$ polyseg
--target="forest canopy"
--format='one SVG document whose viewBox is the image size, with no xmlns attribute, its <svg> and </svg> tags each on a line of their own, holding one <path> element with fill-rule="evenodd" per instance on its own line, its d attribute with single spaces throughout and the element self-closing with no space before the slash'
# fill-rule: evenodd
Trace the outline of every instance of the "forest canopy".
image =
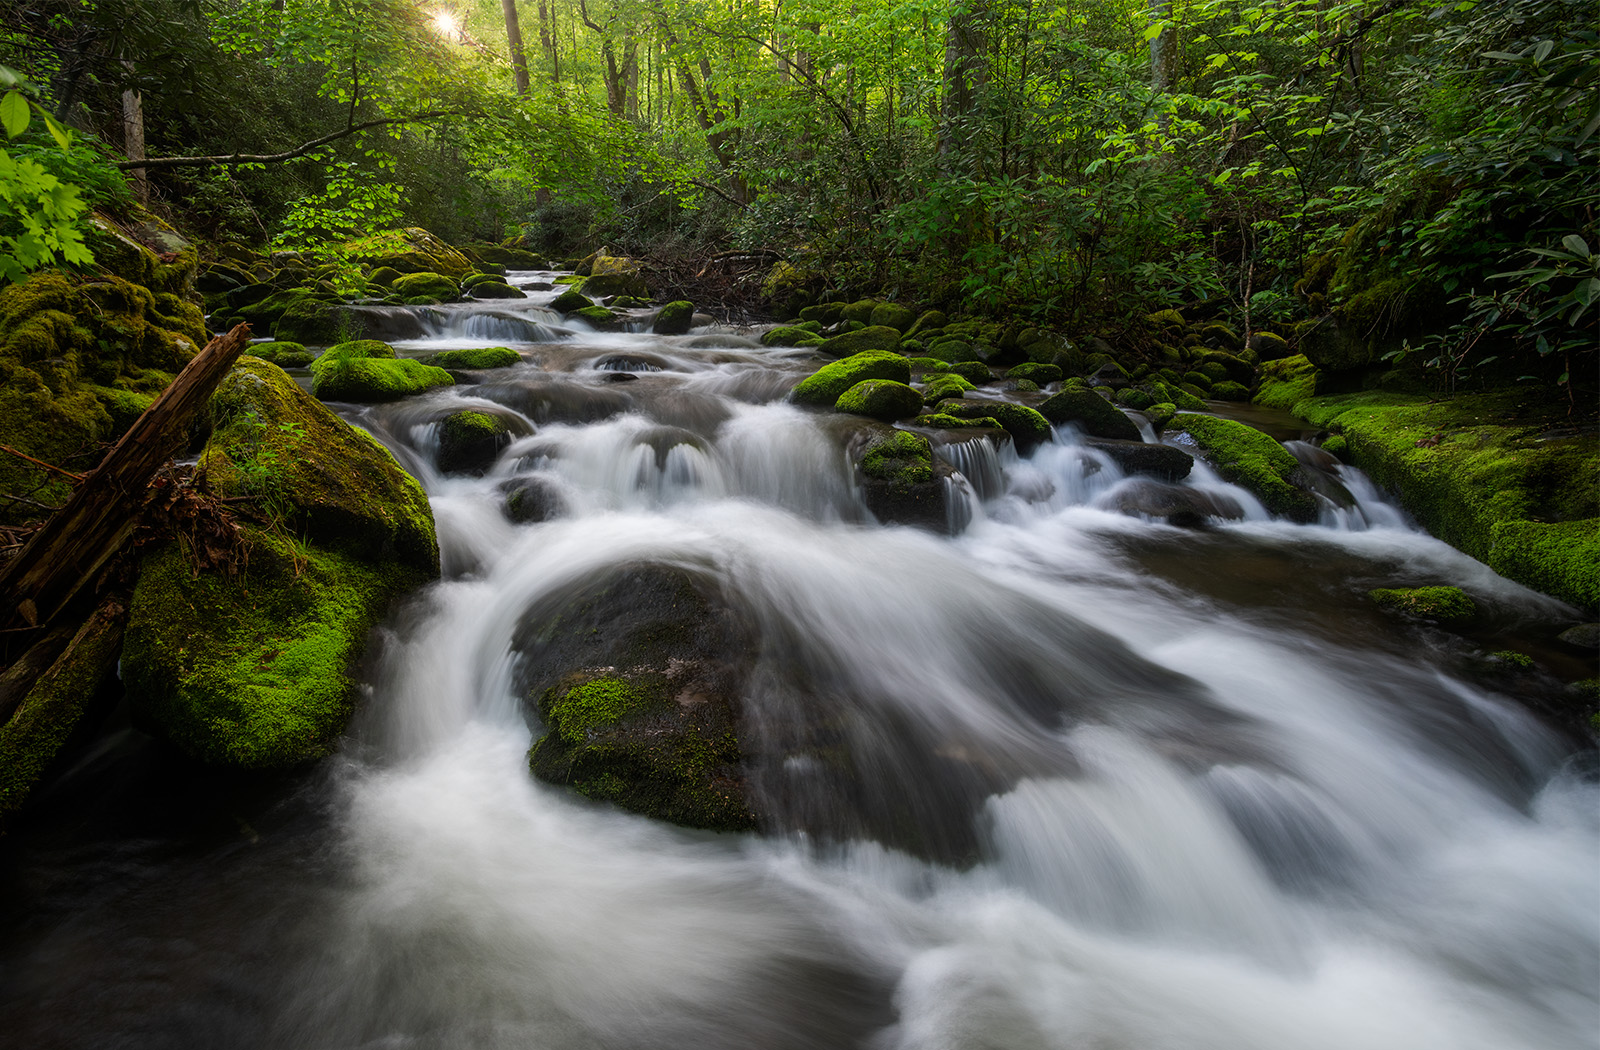
<svg viewBox="0 0 1600 1050">
<path fill-rule="evenodd" d="M 1600 270 L 1596 224 L 1600 49 L 1588 0 L 1238 2 L 1234 0 L 851 0 L 698 0 L 26 0 L 10 3 L 0 45 L 8 142 L 0 152 L 0 280 L 50 262 L 77 263 L 71 230 L 89 210 L 149 206 L 203 241 L 315 253 L 328 243 L 398 226 L 423 226 L 449 241 L 515 242 L 557 259 L 594 249 L 700 256 L 736 247 L 777 252 L 795 290 L 862 290 L 1058 326 L 1117 324 L 1186 302 L 1221 302 L 1250 328 L 1344 311 L 1353 323 L 1391 336 L 1388 350 L 1453 384 L 1480 370 L 1566 383 L 1594 350 Z"/>
</svg>

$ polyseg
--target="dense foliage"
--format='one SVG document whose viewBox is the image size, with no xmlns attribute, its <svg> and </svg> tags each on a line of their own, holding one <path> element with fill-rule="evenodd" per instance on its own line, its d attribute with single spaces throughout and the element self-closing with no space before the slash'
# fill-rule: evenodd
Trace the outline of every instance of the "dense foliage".
<svg viewBox="0 0 1600 1050">
<path fill-rule="evenodd" d="M 1600 282 L 1600 231 L 1596 227 L 1600 49 L 1588 0 L 1281 0 L 854 0 L 850 3 L 629 0 L 28 0 L 0 33 L 0 59 L 40 86 L 37 100 L 86 139 L 128 148 L 129 100 L 136 97 L 149 156 L 218 159 L 148 168 L 152 199 L 206 238 L 301 249 L 395 224 L 422 225 L 451 240 L 507 238 L 556 255 L 607 244 L 632 251 L 771 247 L 790 259 L 800 288 L 879 292 L 1059 325 L 1130 329 L 1148 311 L 1198 300 L 1222 302 L 1251 329 L 1335 314 L 1381 340 L 1390 360 L 1452 386 L 1478 375 L 1574 383 L 1592 373 Z M 48 194 L 35 169 L 108 208 L 120 204 L 97 148 L 23 139 L 0 162 L 0 187 L 12 194 L 4 236 L 17 238 L 17 193 Z M 69 229 L 74 204 L 57 193 L 50 222 Z M 9 249 L 13 276 L 48 257 Z"/>
</svg>

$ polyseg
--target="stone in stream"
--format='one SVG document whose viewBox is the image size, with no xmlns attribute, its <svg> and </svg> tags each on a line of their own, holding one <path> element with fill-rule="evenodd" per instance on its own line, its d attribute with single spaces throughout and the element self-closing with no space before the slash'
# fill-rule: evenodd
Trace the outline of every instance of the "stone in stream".
<svg viewBox="0 0 1600 1050">
<path fill-rule="evenodd" d="M 438 450 L 436 464 L 441 473 L 481 476 L 519 433 L 525 435 L 531 432 L 521 418 L 508 413 L 491 412 L 475 409 L 468 409 L 451 413 L 438 422 Z"/>
<path fill-rule="evenodd" d="M 936 406 L 937 413 L 972 419 L 995 419 L 1006 429 L 1019 449 L 1029 449 L 1052 438 L 1050 422 L 1039 412 L 1026 406 L 1000 401 L 957 399 L 945 399 Z"/>
<path fill-rule="evenodd" d="M 1074 424 L 1092 436 L 1133 441 L 1141 440 L 1138 427 L 1119 410 L 1092 390 L 1066 389 L 1050 397 L 1038 406 L 1039 413 L 1054 424 Z"/>
<path fill-rule="evenodd" d="M 437 387 L 454 385 L 454 379 L 445 370 L 410 359 L 397 359 L 392 348 L 378 340 L 359 340 L 330 346 L 311 366 L 313 395 L 322 400 L 373 403 L 393 401 Z"/>
<path fill-rule="evenodd" d="M 694 313 L 693 304 L 687 301 L 679 300 L 664 305 L 657 313 L 652 324 L 652 333 L 659 335 L 678 335 L 687 334 L 692 326 Z"/>
<path fill-rule="evenodd" d="M 1375 589 L 1368 592 L 1368 597 L 1385 611 L 1456 627 L 1468 626 L 1478 617 L 1477 605 L 1461 589 L 1449 586 L 1395 589 Z"/>
<path fill-rule="evenodd" d="M 895 352 L 902 337 L 896 329 L 885 326 L 870 326 L 858 330 L 834 336 L 825 340 L 818 349 L 824 355 L 836 358 L 843 358 L 867 352 Z"/>
<path fill-rule="evenodd" d="M 721 599 L 711 582 L 676 567 L 635 563 L 581 583 L 528 619 L 518 634 L 517 647 L 532 675 L 524 691 L 541 732 L 527 755 L 534 776 L 639 813 L 691 827 L 733 831 L 754 829 L 761 822 L 750 801 L 739 733 L 743 687 L 753 664 L 754 647 L 741 618 Z"/>
<path fill-rule="evenodd" d="M 592 423 L 617 415 L 632 408 L 635 403 L 629 396 L 615 389 L 590 387 L 571 382 L 548 379 L 529 379 L 480 385 L 475 391 L 476 395 L 509 407 L 539 424 L 554 423 Z M 626 375 L 631 373 L 607 373 L 612 376 Z"/>
<path fill-rule="evenodd" d="M 954 469 L 934 457 L 927 436 L 885 427 L 866 430 L 852 443 L 851 454 L 862 470 L 864 500 L 876 519 L 886 524 L 912 525 L 943 533 L 949 531 L 949 520 L 944 480 Z"/>
<path fill-rule="evenodd" d="M 884 351 L 865 351 L 824 366 L 798 384 L 791 393 L 791 400 L 798 404 L 832 407 L 843 393 L 858 383 L 871 379 L 881 379 L 904 383 L 910 383 L 910 366 L 908 360 L 901 355 Z"/>
<path fill-rule="evenodd" d="M 538 523 L 562 516 L 568 512 L 566 500 L 557 486 L 547 479 L 534 475 L 523 475 L 500 484 L 500 491 L 504 494 L 503 511 L 508 519 L 519 524 Z"/>
<path fill-rule="evenodd" d="M 1125 473 L 1146 475 L 1172 482 L 1181 481 L 1190 474 L 1194 458 L 1188 453 L 1168 445 L 1139 442 L 1127 442 L 1104 440 L 1090 440 L 1088 445 L 1112 458 Z"/>
<path fill-rule="evenodd" d="M 870 379 L 856 384 L 841 394 L 835 405 L 838 411 L 861 415 L 888 422 L 917 415 L 923 407 L 922 395 L 905 383 L 882 379 Z"/>
<path fill-rule="evenodd" d="M 583 309 L 595 306 L 595 302 L 574 289 L 569 288 L 558 296 L 549 304 L 550 308 L 564 314 L 574 313 Z"/>
<path fill-rule="evenodd" d="M 1314 522 L 1318 514 L 1318 504 L 1309 490 L 1309 480 L 1303 467 L 1287 449 L 1268 435 L 1237 421 L 1212 416 L 1184 413 L 1173 418 L 1168 430 L 1187 435 L 1187 439 L 1224 479 L 1248 489 L 1273 513 L 1301 522 Z"/>
<path fill-rule="evenodd" d="M 1106 497 L 1104 505 L 1121 513 L 1161 520 L 1170 525 L 1187 528 L 1202 528 L 1211 517 L 1237 521 L 1243 518 L 1243 509 L 1236 501 L 1220 493 L 1211 493 L 1146 477 L 1139 477 L 1119 485 Z"/>
</svg>

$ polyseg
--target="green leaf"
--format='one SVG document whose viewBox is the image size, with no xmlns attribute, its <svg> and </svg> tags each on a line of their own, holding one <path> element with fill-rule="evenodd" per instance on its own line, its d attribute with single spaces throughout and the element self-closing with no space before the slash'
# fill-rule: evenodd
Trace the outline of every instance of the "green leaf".
<svg viewBox="0 0 1600 1050">
<path fill-rule="evenodd" d="M 0 101 L 0 122 L 9 137 L 15 138 L 26 130 L 30 122 L 30 114 L 28 105 L 20 90 L 12 89 Z"/>
<path fill-rule="evenodd" d="M 60 148 L 64 151 L 71 149 L 71 142 L 68 132 L 46 113 L 44 119 L 47 129 Z"/>
<path fill-rule="evenodd" d="M 1588 258 L 1590 254 L 1589 247 L 1582 237 L 1576 234 L 1569 234 L 1562 238 L 1562 245 L 1579 258 Z"/>
</svg>

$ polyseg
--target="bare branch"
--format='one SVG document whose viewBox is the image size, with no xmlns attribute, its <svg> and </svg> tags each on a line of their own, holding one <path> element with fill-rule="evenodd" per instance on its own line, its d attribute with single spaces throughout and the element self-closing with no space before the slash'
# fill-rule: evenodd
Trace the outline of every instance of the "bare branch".
<svg viewBox="0 0 1600 1050">
<path fill-rule="evenodd" d="M 184 167 L 229 166 L 258 163 L 278 163 L 300 158 L 327 144 L 371 128 L 390 125 L 418 123 L 444 117 L 471 115 L 464 111 L 440 110 L 400 117 L 382 118 L 351 124 L 340 130 L 305 143 L 291 150 L 276 154 L 262 155 L 235 154 L 229 155 L 149 158 L 117 162 L 116 167 L 123 170 L 144 169 L 168 169 Z"/>
</svg>

